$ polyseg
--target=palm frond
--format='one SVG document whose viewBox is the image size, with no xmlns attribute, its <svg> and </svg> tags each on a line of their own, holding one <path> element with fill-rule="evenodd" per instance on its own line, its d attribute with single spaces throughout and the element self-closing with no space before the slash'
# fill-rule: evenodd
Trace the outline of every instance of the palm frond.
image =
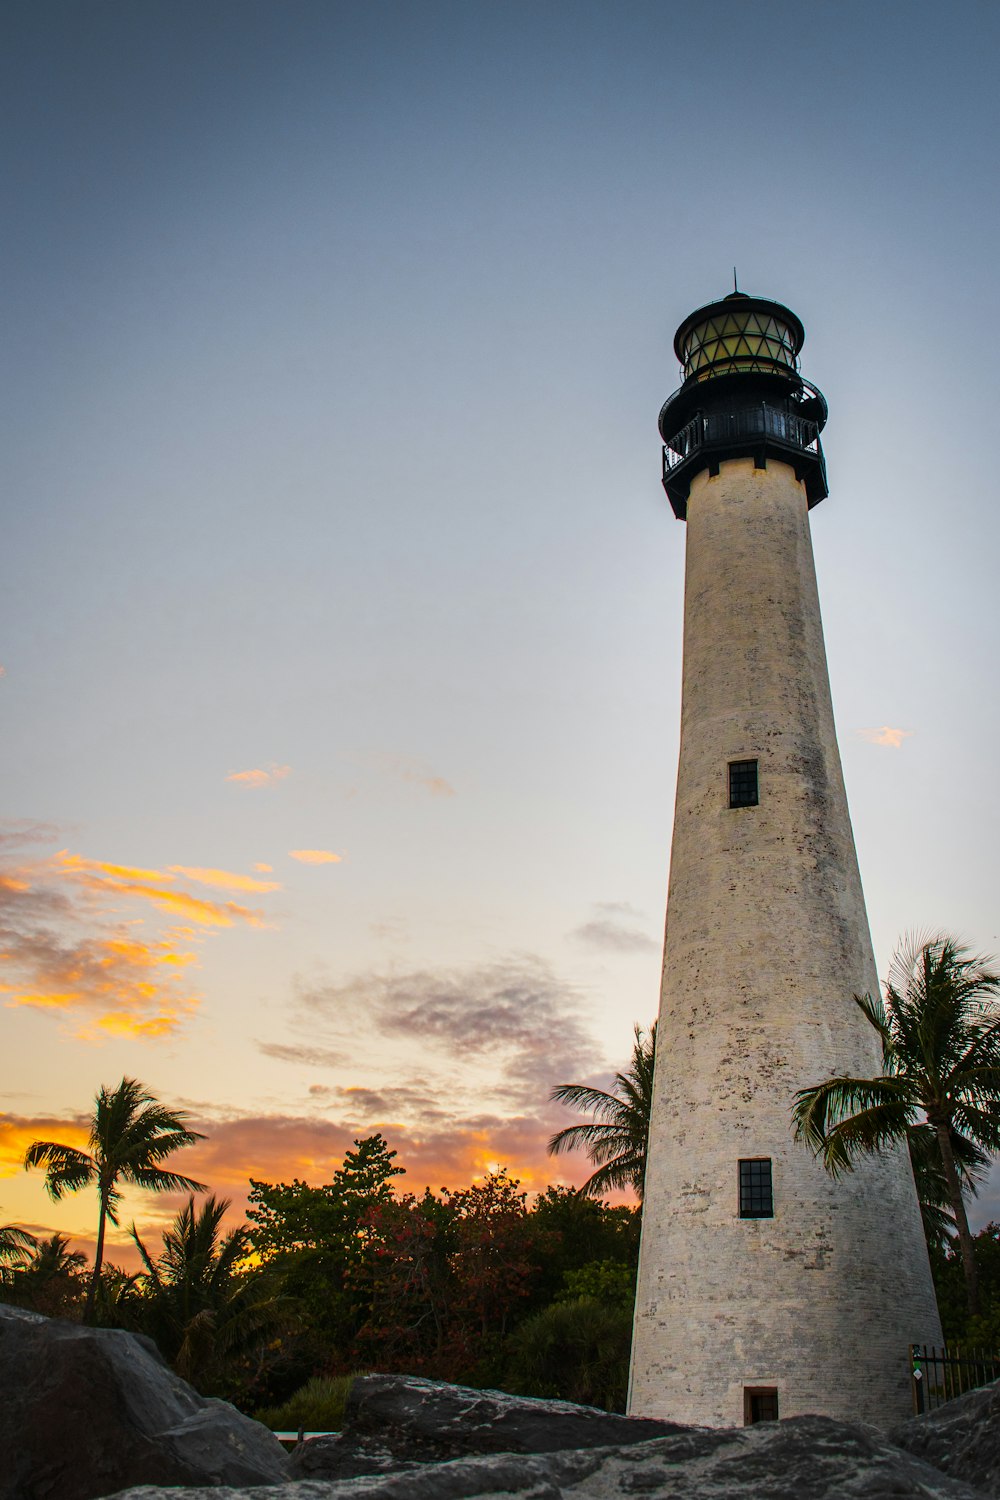
<svg viewBox="0 0 1000 1500">
<path fill-rule="evenodd" d="M 44 1167 L 46 1172 L 45 1187 L 50 1197 L 57 1202 L 68 1192 L 72 1192 L 93 1182 L 97 1174 L 97 1165 L 89 1155 L 75 1148 L 56 1142 L 34 1141 L 24 1155 L 24 1168 Z"/>
<path fill-rule="evenodd" d="M 641 1198 L 643 1189 L 655 1062 L 656 1023 L 646 1033 L 639 1025 L 635 1025 L 632 1058 L 627 1069 L 615 1074 L 610 1091 L 584 1084 L 562 1084 L 552 1090 L 550 1097 L 553 1101 L 589 1112 L 596 1118 L 566 1127 L 553 1135 L 548 1144 L 548 1153 L 553 1154 L 582 1149 L 598 1169 L 578 1191 L 592 1197 L 611 1190 L 634 1190 Z"/>
</svg>

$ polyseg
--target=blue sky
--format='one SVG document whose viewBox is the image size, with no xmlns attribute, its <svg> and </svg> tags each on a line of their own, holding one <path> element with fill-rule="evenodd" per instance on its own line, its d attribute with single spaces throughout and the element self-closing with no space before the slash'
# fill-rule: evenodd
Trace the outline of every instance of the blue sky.
<svg viewBox="0 0 1000 1500">
<path fill-rule="evenodd" d="M 3 353 L 4 582 L 0 612 L 7 846 L 19 907 L 12 992 L 37 996 L 4 1012 L 3 1089 L 12 1164 L 24 1137 L 69 1128 L 99 1085 L 131 1072 L 192 1111 L 212 1137 L 201 1173 L 235 1194 L 246 1175 L 322 1174 L 356 1132 L 384 1125 L 414 1179 L 511 1160 L 532 1184 L 544 1182 L 549 1083 L 599 1074 L 627 1058 L 632 1025 L 655 1015 L 677 746 L 684 534 L 659 489 L 658 407 L 678 382 L 671 334 L 689 310 L 739 285 L 788 303 L 807 325 L 802 369 L 828 396 L 830 496 L 812 518 L 842 752 L 880 971 L 904 930 L 944 927 L 997 952 L 996 464 L 992 453 L 998 248 L 995 6 L 746 5 L 150 3 L 8 5 L 2 23 L 6 323 Z M 0 1216 L 55 1223 L 38 1181 L 0 1181 Z M 85 1238 L 92 1206 L 70 1203 L 59 1223 Z M 864 735 L 885 726 L 906 732 L 894 746 Z"/>
</svg>

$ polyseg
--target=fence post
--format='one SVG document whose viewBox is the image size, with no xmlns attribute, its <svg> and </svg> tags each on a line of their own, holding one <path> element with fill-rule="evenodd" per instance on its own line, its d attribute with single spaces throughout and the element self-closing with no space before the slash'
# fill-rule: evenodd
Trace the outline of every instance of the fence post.
<svg viewBox="0 0 1000 1500">
<path fill-rule="evenodd" d="M 921 1367 L 918 1345 L 911 1345 L 910 1349 L 911 1365 L 911 1379 L 914 1409 L 916 1415 L 923 1414 L 924 1408 L 923 1371 Z"/>
</svg>

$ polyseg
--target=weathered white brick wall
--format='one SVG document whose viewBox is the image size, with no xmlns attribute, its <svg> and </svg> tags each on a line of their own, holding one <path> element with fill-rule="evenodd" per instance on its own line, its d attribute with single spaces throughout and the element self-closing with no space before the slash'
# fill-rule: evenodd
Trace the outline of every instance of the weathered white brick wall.
<svg viewBox="0 0 1000 1500">
<path fill-rule="evenodd" d="M 682 724 L 653 1109 L 634 1335 L 630 1412 L 710 1425 L 742 1424 L 744 1386 L 775 1386 L 781 1417 L 809 1411 L 888 1424 L 910 1414 L 907 1344 L 940 1341 L 940 1328 L 912 1176 L 904 1153 L 865 1164 L 836 1183 L 791 1134 L 790 1111 L 795 1091 L 838 1073 L 870 1075 L 879 1069 L 878 1040 L 850 997 L 878 986 L 835 733 L 805 495 L 791 468 L 769 459 L 766 471 L 741 458 L 695 478 L 688 503 Z M 759 1221 L 738 1218 L 738 1159 L 757 1156 L 773 1159 L 775 1217 Z M 759 760 L 760 806 L 728 808 L 728 761 Z"/>
</svg>

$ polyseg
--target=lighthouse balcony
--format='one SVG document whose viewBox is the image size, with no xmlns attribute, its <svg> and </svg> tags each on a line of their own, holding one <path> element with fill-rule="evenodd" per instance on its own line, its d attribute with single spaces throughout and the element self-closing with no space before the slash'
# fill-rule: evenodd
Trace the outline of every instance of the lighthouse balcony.
<svg viewBox="0 0 1000 1500">
<path fill-rule="evenodd" d="M 765 467 L 769 455 L 793 466 L 798 479 L 804 483 L 810 508 L 828 494 L 825 463 L 820 438 L 820 424 L 785 408 L 761 402 L 746 406 L 698 413 L 669 438 L 663 448 L 663 484 L 677 517 L 684 519 L 691 481 L 703 468 L 717 474 L 720 462 L 728 458 L 751 456 L 759 469 Z"/>
</svg>

